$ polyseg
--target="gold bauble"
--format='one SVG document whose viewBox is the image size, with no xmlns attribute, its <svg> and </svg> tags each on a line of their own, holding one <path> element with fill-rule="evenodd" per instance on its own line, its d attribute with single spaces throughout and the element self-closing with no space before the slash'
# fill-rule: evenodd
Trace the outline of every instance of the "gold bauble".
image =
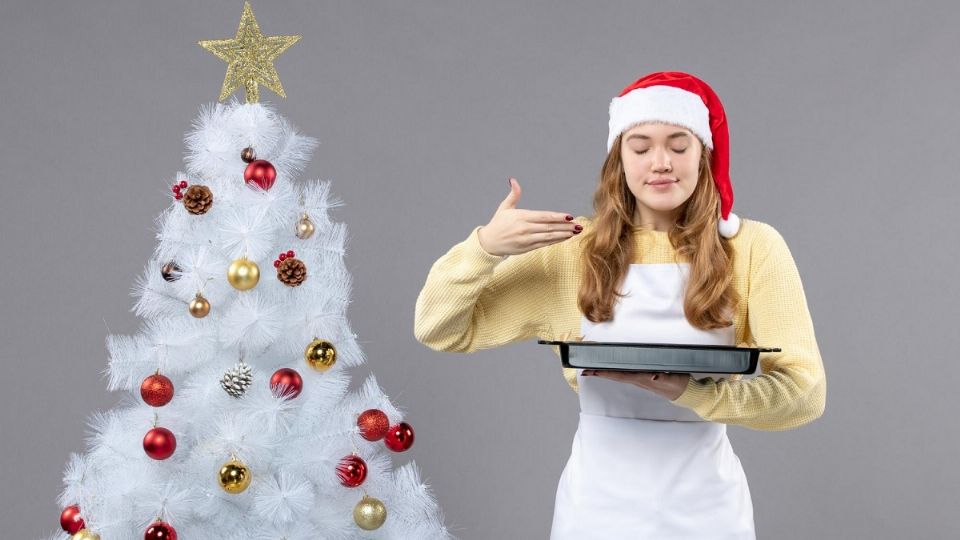
<svg viewBox="0 0 960 540">
<path fill-rule="evenodd" d="M 354 520 L 359 527 L 365 530 L 375 530 L 382 526 L 387 517 L 387 511 L 383 502 L 378 499 L 368 496 L 364 496 L 362 500 L 355 506 L 353 513 Z"/>
<path fill-rule="evenodd" d="M 315 233 L 315 226 L 308 216 L 305 213 L 302 218 L 297 222 L 296 231 L 296 236 L 301 239 L 308 239 Z"/>
<path fill-rule="evenodd" d="M 242 492 L 250 486 L 252 474 L 247 466 L 235 458 L 231 458 L 231 460 L 222 466 L 219 473 L 218 481 L 223 490 L 232 494 L 237 494 Z"/>
<path fill-rule="evenodd" d="M 189 306 L 189 310 L 191 315 L 197 318 L 201 318 L 205 317 L 209 314 L 211 307 L 209 302 L 204 298 L 200 292 L 198 292 L 193 300 L 190 301 Z"/>
<path fill-rule="evenodd" d="M 334 365 L 337 353 L 333 343 L 320 339 L 314 339 L 307 347 L 304 354 L 305 359 L 309 365 L 317 371 L 324 372 Z"/>
<path fill-rule="evenodd" d="M 260 274 L 259 267 L 254 262 L 244 257 L 233 261 L 230 265 L 227 272 L 227 277 L 230 284 L 235 288 L 242 291 L 248 290 L 256 286 L 259 280 Z"/>
<path fill-rule="evenodd" d="M 100 536 L 97 534 L 92 532 L 87 529 L 81 529 L 71 537 L 71 540 L 100 540 Z"/>
</svg>

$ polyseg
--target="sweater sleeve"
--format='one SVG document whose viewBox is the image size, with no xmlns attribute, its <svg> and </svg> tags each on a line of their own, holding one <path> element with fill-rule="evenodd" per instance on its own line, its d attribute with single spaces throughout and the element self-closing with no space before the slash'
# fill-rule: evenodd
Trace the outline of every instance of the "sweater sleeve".
<svg viewBox="0 0 960 540">
<path fill-rule="evenodd" d="M 416 302 L 414 332 L 417 340 L 434 350 L 450 352 L 471 352 L 545 335 L 549 333 L 548 304 L 555 295 L 554 286 L 548 274 L 548 265 L 545 260 L 550 246 L 511 256 L 498 256 L 487 253 L 478 242 L 479 225 L 471 233 L 467 239 L 454 246 L 432 266 Z"/>
<path fill-rule="evenodd" d="M 821 416 L 825 407 L 826 385 L 825 374 L 803 288 L 795 262 L 782 236 L 771 226 L 764 224 L 758 236 L 758 242 L 751 251 L 747 313 L 749 329 L 755 343 L 762 347 L 780 347 L 781 353 L 761 353 L 760 366 L 762 374 L 752 379 L 740 380 L 706 378 L 698 380 L 691 377 L 685 391 L 673 403 L 690 408 L 706 420 L 739 425 L 756 430 L 777 431 L 799 427 Z"/>
</svg>

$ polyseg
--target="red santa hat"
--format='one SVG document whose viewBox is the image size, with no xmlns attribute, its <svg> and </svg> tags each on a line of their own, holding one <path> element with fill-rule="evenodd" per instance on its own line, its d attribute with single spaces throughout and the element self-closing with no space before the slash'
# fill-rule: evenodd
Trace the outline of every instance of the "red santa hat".
<svg viewBox="0 0 960 540">
<path fill-rule="evenodd" d="M 739 216 L 731 212 L 733 204 L 733 192 L 729 174 L 729 150 L 728 129 L 723 106 L 713 89 L 703 81 L 689 74 L 675 71 L 652 73 L 644 76 L 625 88 L 618 97 L 612 99 L 609 109 L 609 132 L 607 146 L 608 153 L 616 138 L 623 132 L 640 123 L 658 121 L 677 125 L 688 129 L 700 138 L 704 145 L 711 150 L 711 169 L 721 202 L 721 215 L 718 224 L 719 233 L 726 238 L 734 237 L 740 228 Z"/>
</svg>

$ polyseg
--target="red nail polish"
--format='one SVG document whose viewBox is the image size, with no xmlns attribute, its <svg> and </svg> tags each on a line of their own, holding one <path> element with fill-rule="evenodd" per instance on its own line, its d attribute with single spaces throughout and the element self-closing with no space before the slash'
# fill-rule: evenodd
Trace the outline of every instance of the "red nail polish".
<svg viewBox="0 0 960 540">
<path fill-rule="evenodd" d="M 582 231 L 583 227 L 582 226 L 578 224 L 579 225 L 575 225 L 574 230 L 580 232 L 578 231 Z"/>
<path fill-rule="evenodd" d="M 571 215 L 568 215 L 564 218 L 568 221 L 571 221 L 575 218 Z"/>
</svg>

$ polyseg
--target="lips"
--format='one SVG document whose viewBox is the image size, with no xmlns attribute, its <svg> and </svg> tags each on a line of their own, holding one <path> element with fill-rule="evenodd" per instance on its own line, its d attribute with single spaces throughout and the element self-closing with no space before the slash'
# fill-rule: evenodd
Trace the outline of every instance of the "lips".
<svg viewBox="0 0 960 540">
<path fill-rule="evenodd" d="M 646 183 L 649 185 L 658 185 L 669 184 L 677 182 L 677 180 L 675 179 L 655 179 L 657 180 L 652 180 Z"/>
</svg>

